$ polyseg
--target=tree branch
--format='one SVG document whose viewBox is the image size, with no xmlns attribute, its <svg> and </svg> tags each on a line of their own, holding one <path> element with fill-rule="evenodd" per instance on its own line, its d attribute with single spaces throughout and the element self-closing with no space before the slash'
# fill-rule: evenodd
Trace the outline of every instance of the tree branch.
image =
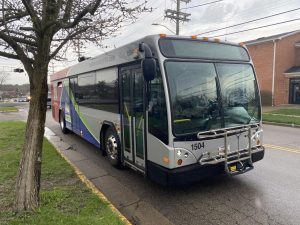
<svg viewBox="0 0 300 225">
<path fill-rule="evenodd" d="M 0 23 L 1 22 L 3 23 L 4 21 L 11 22 L 12 19 L 16 19 L 18 20 L 24 17 L 29 15 L 28 12 L 24 11 L 20 11 L 22 12 L 19 12 L 15 14 L 9 16 L 5 15 L 0 19 Z"/>
<path fill-rule="evenodd" d="M 16 35 L 23 36 L 25 38 L 27 38 L 32 39 L 36 41 L 37 40 L 35 36 L 25 34 L 25 33 L 20 32 L 13 30 L 9 30 L 8 32 Z"/>
<path fill-rule="evenodd" d="M 20 43 L 32 46 L 37 47 L 37 46 L 36 42 L 35 42 L 28 40 L 27 40 L 23 38 L 11 36 L 12 39 L 19 43 Z"/>
<path fill-rule="evenodd" d="M 59 22 L 60 28 L 66 28 L 64 29 L 72 28 L 79 24 L 79 23 L 86 14 L 89 13 L 92 15 L 94 14 L 97 9 L 97 8 L 100 4 L 102 0 L 96 0 L 93 6 L 91 2 L 89 5 L 88 5 L 80 12 L 78 14 L 71 23 L 67 23 L 63 21 L 61 21 Z"/>
<path fill-rule="evenodd" d="M 39 29 L 40 28 L 40 24 L 41 22 L 36 13 L 31 3 L 31 1 L 27 0 L 22 0 L 22 2 L 31 18 L 34 25 L 36 27 Z"/>
<path fill-rule="evenodd" d="M 72 4 L 73 6 L 73 0 L 68 0 L 66 4 L 65 11 L 64 15 L 63 16 L 62 20 L 65 24 L 69 19 L 71 14 Z"/>
<path fill-rule="evenodd" d="M 52 53 L 50 56 L 50 59 L 54 58 L 56 55 L 67 42 L 75 37 L 80 34 L 85 32 L 88 28 L 89 30 L 89 27 L 85 27 L 81 29 L 72 34 L 68 35 L 60 44 Z"/>
<path fill-rule="evenodd" d="M 0 51 L 0 56 L 2 56 L 8 58 L 19 60 L 20 60 L 19 56 L 14 54 L 12 54 L 5 52 Z"/>
<path fill-rule="evenodd" d="M 31 73 L 33 69 L 32 66 L 32 60 L 27 57 L 23 50 L 16 41 L 9 36 L 7 35 L 2 31 L 0 31 L 0 38 L 4 41 L 15 51 L 18 56 L 18 58 L 23 64 L 25 68 L 28 72 L 29 73 Z"/>
</svg>

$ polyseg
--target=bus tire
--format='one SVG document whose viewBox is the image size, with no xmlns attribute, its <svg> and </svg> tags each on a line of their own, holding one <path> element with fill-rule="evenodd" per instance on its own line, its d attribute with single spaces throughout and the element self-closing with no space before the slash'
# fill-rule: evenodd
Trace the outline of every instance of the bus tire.
<svg viewBox="0 0 300 225">
<path fill-rule="evenodd" d="M 121 146 L 119 138 L 117 134 L 113 128 L 111 127 L 110 127 L 106 130 L 105 135 L 105 151 L 109 160 L 111 164 L 111 165 L 117 168 L 121 168 L 122 167 L 121 160 Z"/>
<path fill-rule="evenodd" d="M 66 124 L 64 112 L 62 111 L 60 111 L 60 124 L 61 130 L 63 134 L 67 134 L 68 133 L 68 129 L 66 128 Z"/>
</svg>

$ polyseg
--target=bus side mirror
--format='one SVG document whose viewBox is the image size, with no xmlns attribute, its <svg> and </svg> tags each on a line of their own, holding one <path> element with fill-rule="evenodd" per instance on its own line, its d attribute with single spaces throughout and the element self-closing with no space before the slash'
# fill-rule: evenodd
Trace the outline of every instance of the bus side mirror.
<svg viewBox="0 0 300 225">
<path fill-rule="evenodd" d="M 146 58 L 142 60 L 142 67 L 144 78 L 147 82 L 151 81 L 155 78 L 156 74 L 156 62 L 154 58 Z"/>
<path fill-rule="evenodd" d="M 143 72 L 144 78 L 147 82 L 149 82 L 153 80 L 155 78 L 157 69 L 156 66 L 156 62 L 153 56 L 152 52 L 150 48 L 146 43 L 142 42 L 139 45 L 139 50 L 140 52 L 144 52 L 144 59 L 143 59 L 141 64 Z"/>
</svg>

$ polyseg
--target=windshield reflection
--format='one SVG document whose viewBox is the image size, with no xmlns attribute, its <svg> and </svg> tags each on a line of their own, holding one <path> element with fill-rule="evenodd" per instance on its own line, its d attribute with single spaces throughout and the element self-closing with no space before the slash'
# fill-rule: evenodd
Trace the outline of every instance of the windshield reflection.
<svg viewBox="0 0 300 225">
<path fill-rule="evenodd" d="M 165 65 L 168 78 L 172 109 L 173 129 L 175 135 L 205 131 L 226 127 L 230 127 L 242 124 L 248 124 L 254 122 L 258 122 L 260 117 L 259 102 L 254 74 L 251 66 L 247 64 L 227 64 L 217 63 L 219 64 L 196 62 L 181 62 L 167 61 Z"/>
<path fill-rule="evenodd" d="M 248 124 L 251 122 L 258 122 L 260 117 L 259 112 L 259 99 L 256 82 L 254 75 L 253 70 L 251 66 L 246 64 L 217 64 L 216 66 L 221 86 L 222 105 L 224 110 L 224 115 L 225 127 L 229 127 L 241 124 Z"/>
<path fill-rule="evenodd" d="M 179 134 L 197 132 L 200 130 L 207 130 L 221 127 L 221 121 L 220 104 L 218 104 L 218 99 L 216 77 L 216 72 L 213 63 L 183 62 L 167 62 L 166 67 L 171 95 L 173 114 L 173 119 L 174 133 Z"/>
</svg>

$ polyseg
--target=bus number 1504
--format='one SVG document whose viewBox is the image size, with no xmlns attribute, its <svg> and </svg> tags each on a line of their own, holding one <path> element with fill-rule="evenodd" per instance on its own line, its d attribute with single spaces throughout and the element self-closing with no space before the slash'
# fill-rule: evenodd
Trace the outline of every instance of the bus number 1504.
<svg viewBox="0 0 300 225">
<path fill-rule="evenodd" d="M 200 143 L 195 143 L 191 145 L 192 149 L 193 150 L 197 150 L 203 148 L 204 148 L 204 142 L 198 142 Z"/>
</svg>

